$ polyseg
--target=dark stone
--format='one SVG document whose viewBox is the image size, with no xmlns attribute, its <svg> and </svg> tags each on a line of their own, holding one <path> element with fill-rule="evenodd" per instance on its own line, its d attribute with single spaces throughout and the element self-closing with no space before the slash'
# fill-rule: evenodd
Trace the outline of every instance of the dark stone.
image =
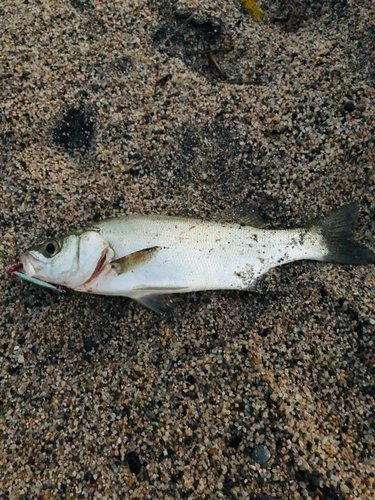
<svg viewBox="0 0 375 500">
<path fill-rule="evenodd" d="M 258 331 L 258 333 L 261 337 L 265 337 L 269 335 L 271 332 L 270 327 L 269 329 L 268 327 Z"/>
<path fill-rule="evenodd" d="M 190 384 L 195 384 L 196 380 L 196 378 L 194 376 L 190 375 L 189 374 L 186 378 L 186 381 Z"/>
<path fill-rule="evenodd" d="M 92 340 L 88 339 L 86 340 L 84 340 L 84 348 L 86 352 L 91 352 L 92 350 L 97 351 L 98 345 L 98 343 Z"/>
<path fill-rule="evenodd" d="M 85 481 L 91 484 L 95 484 L 96 481 L 92 473 L 90 472 L 86 472 L 84 475 L 84 481 Z"/>
<path fill-rule="evenodd" d="M 298 470 L 295 474 L 296 480 L 305 483 L 308 491 L 315 492 L 318 487 L 321 492 L 324 499 L 329 500 L 344 500 L 345 497 L 340 493 L 332 486 L 329 487 L 323 484 L 322 487 L 320 483 L 323 478 L 322 474 L 316 471 L 313 471 L 310 473 L 306 471 Z"/>
<path fill-rule="evenodd" d="M 229 447 L 237 449 L 239 446 L 242 440 L 242 437 L 237 435 L 230 440 L 230 441 L 228 445 Z"/>
<path fill-rule="evenodd" d="M 20 366 L 18 365 L 14 366 L 13 364 L 13 366 L 9 366 L 8 371 L 9 375 L 14 375 L 18 373 L 19 373 L 20 369 Z"/>
<path fill-rule="evenodd" d="M 136 475 L 138 475 L 141 469 L 142 465 L 139 458 L 136 454 L 135 452 L 130 452 L 125 455 L 125 458 L 129 466 L 131 472 L 135 474 Z"/>
<path fill-rule="evenodd" d="M 353 112 L 355 108 L 355 106 L 353 102 L 349 101 L 345 103 L 344 107 L 345 111 L 347 111 L 349 113 Z"/>
<path fill-rule="evenodd" d="M 268 462 L 271 457 L 271 454 L 267 447 L 263 445 L 259 445 L 253 450 L 251 455 L 254 461 L 261 465 L 263 465 Z"/>
<path fill-rule="evenodd" d="M 167 74 L 159 80 L 157 81 L 156 85 L 159 86 L 163 86 L 172 78 L 172 74 Z"/>
</svg>

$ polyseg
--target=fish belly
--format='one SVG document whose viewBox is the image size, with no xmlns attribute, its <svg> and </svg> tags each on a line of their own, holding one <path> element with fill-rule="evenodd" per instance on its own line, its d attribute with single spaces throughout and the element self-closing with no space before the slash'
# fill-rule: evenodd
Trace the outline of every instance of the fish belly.
<svg viewBox="0 0 375 500">
<path fill-rule="evenodd" d="M 188 255 L 184 249 L 162 249 L 151 261 L 136 269 L 119 275 L 112 271 L 105 277 L 96 279 L 96 283 L 91 284 L 92 291 L 96 293 L 133 296 L 139 292 L 149 291 L 149 293 L 178 293 L 202 290 L 225 289 L 243 289 L 250 288 L 256 279 L 253 267 L 250 263 L 237 259 L 237 263 L 233 261 L 233 255 L 229 256 L 227 252 L 217 252 L 215 256 L 211 255 L 207 256 L 203 252 L 192 250 Z"/>
</svg>

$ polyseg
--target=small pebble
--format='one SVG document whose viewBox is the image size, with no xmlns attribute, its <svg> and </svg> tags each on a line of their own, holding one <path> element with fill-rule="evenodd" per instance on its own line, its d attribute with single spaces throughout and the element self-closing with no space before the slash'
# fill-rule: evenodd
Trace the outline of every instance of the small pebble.
<svg viewBox="0 0 375 500">
<path fill-rule="evenodd" d="M 262 465 L 268 462 L 271 457 L 271 454 L 267 447 L 263 445 L 260 445 L 254 449 L 251 455 L 255 462 L 256 462 L 261 465 Z"/>
<path fill-rule="evenodd" d="M 354 111 L 355 107 L 354 103 L 350 101 L 348 101 L 344 106 L 345 111 L 346 111 L 350 113 Z"/>
</svg>

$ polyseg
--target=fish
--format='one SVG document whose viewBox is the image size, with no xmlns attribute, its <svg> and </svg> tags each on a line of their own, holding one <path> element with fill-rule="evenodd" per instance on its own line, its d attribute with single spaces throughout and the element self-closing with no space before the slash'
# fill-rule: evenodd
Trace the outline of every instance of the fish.
<svg viewBox="0 0 375 500">
<path fill-rule="evenodd" d="M 297 229 L 268 229 L 256 210 L 249 211 L 234 222 L 219 222 L 183 217 L 156 215 L 128 215 L 106 219 L 69 234 L 49 239 L 21 253 L 21 261 L 26 277 L 83 292 L 95 294 L 130 297 L 156 312 L 164 312 L 169 294 L 193 292 L 207 290 L 256 290 L 260 278 L 271 269 L 297 260 L 311 260 L 358 266 L 375 263 L 375 253 L 369 248 L 350 239 L 358 214 L 358 203 L 352 203 L 341 207 L 327 216 L 311 221 Z"/>
</svg>

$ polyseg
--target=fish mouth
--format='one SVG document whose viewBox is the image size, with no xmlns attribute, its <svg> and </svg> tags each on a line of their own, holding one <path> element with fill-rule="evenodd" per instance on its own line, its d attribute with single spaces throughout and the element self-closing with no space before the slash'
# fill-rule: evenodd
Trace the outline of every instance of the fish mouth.
<svg viewBox="0 0 375 500">
<path fill-rule="evenodd" d="M 28 254 L 23 253 L 20 257 L 24 271 L 28 277 L 34 277 L 36 274 L 36 264 L 38 263 L 37 259 L 30 254 Z"/>
<path fill-rule="evenodd" d="M 23 264 L 21 263 L 22 264 L 18 264 L 13 266 L 9 268 L 8 272 L 10 273 L 14 273 L 18 271 L 21 271 L 23 268 Z"/>
</svg>

